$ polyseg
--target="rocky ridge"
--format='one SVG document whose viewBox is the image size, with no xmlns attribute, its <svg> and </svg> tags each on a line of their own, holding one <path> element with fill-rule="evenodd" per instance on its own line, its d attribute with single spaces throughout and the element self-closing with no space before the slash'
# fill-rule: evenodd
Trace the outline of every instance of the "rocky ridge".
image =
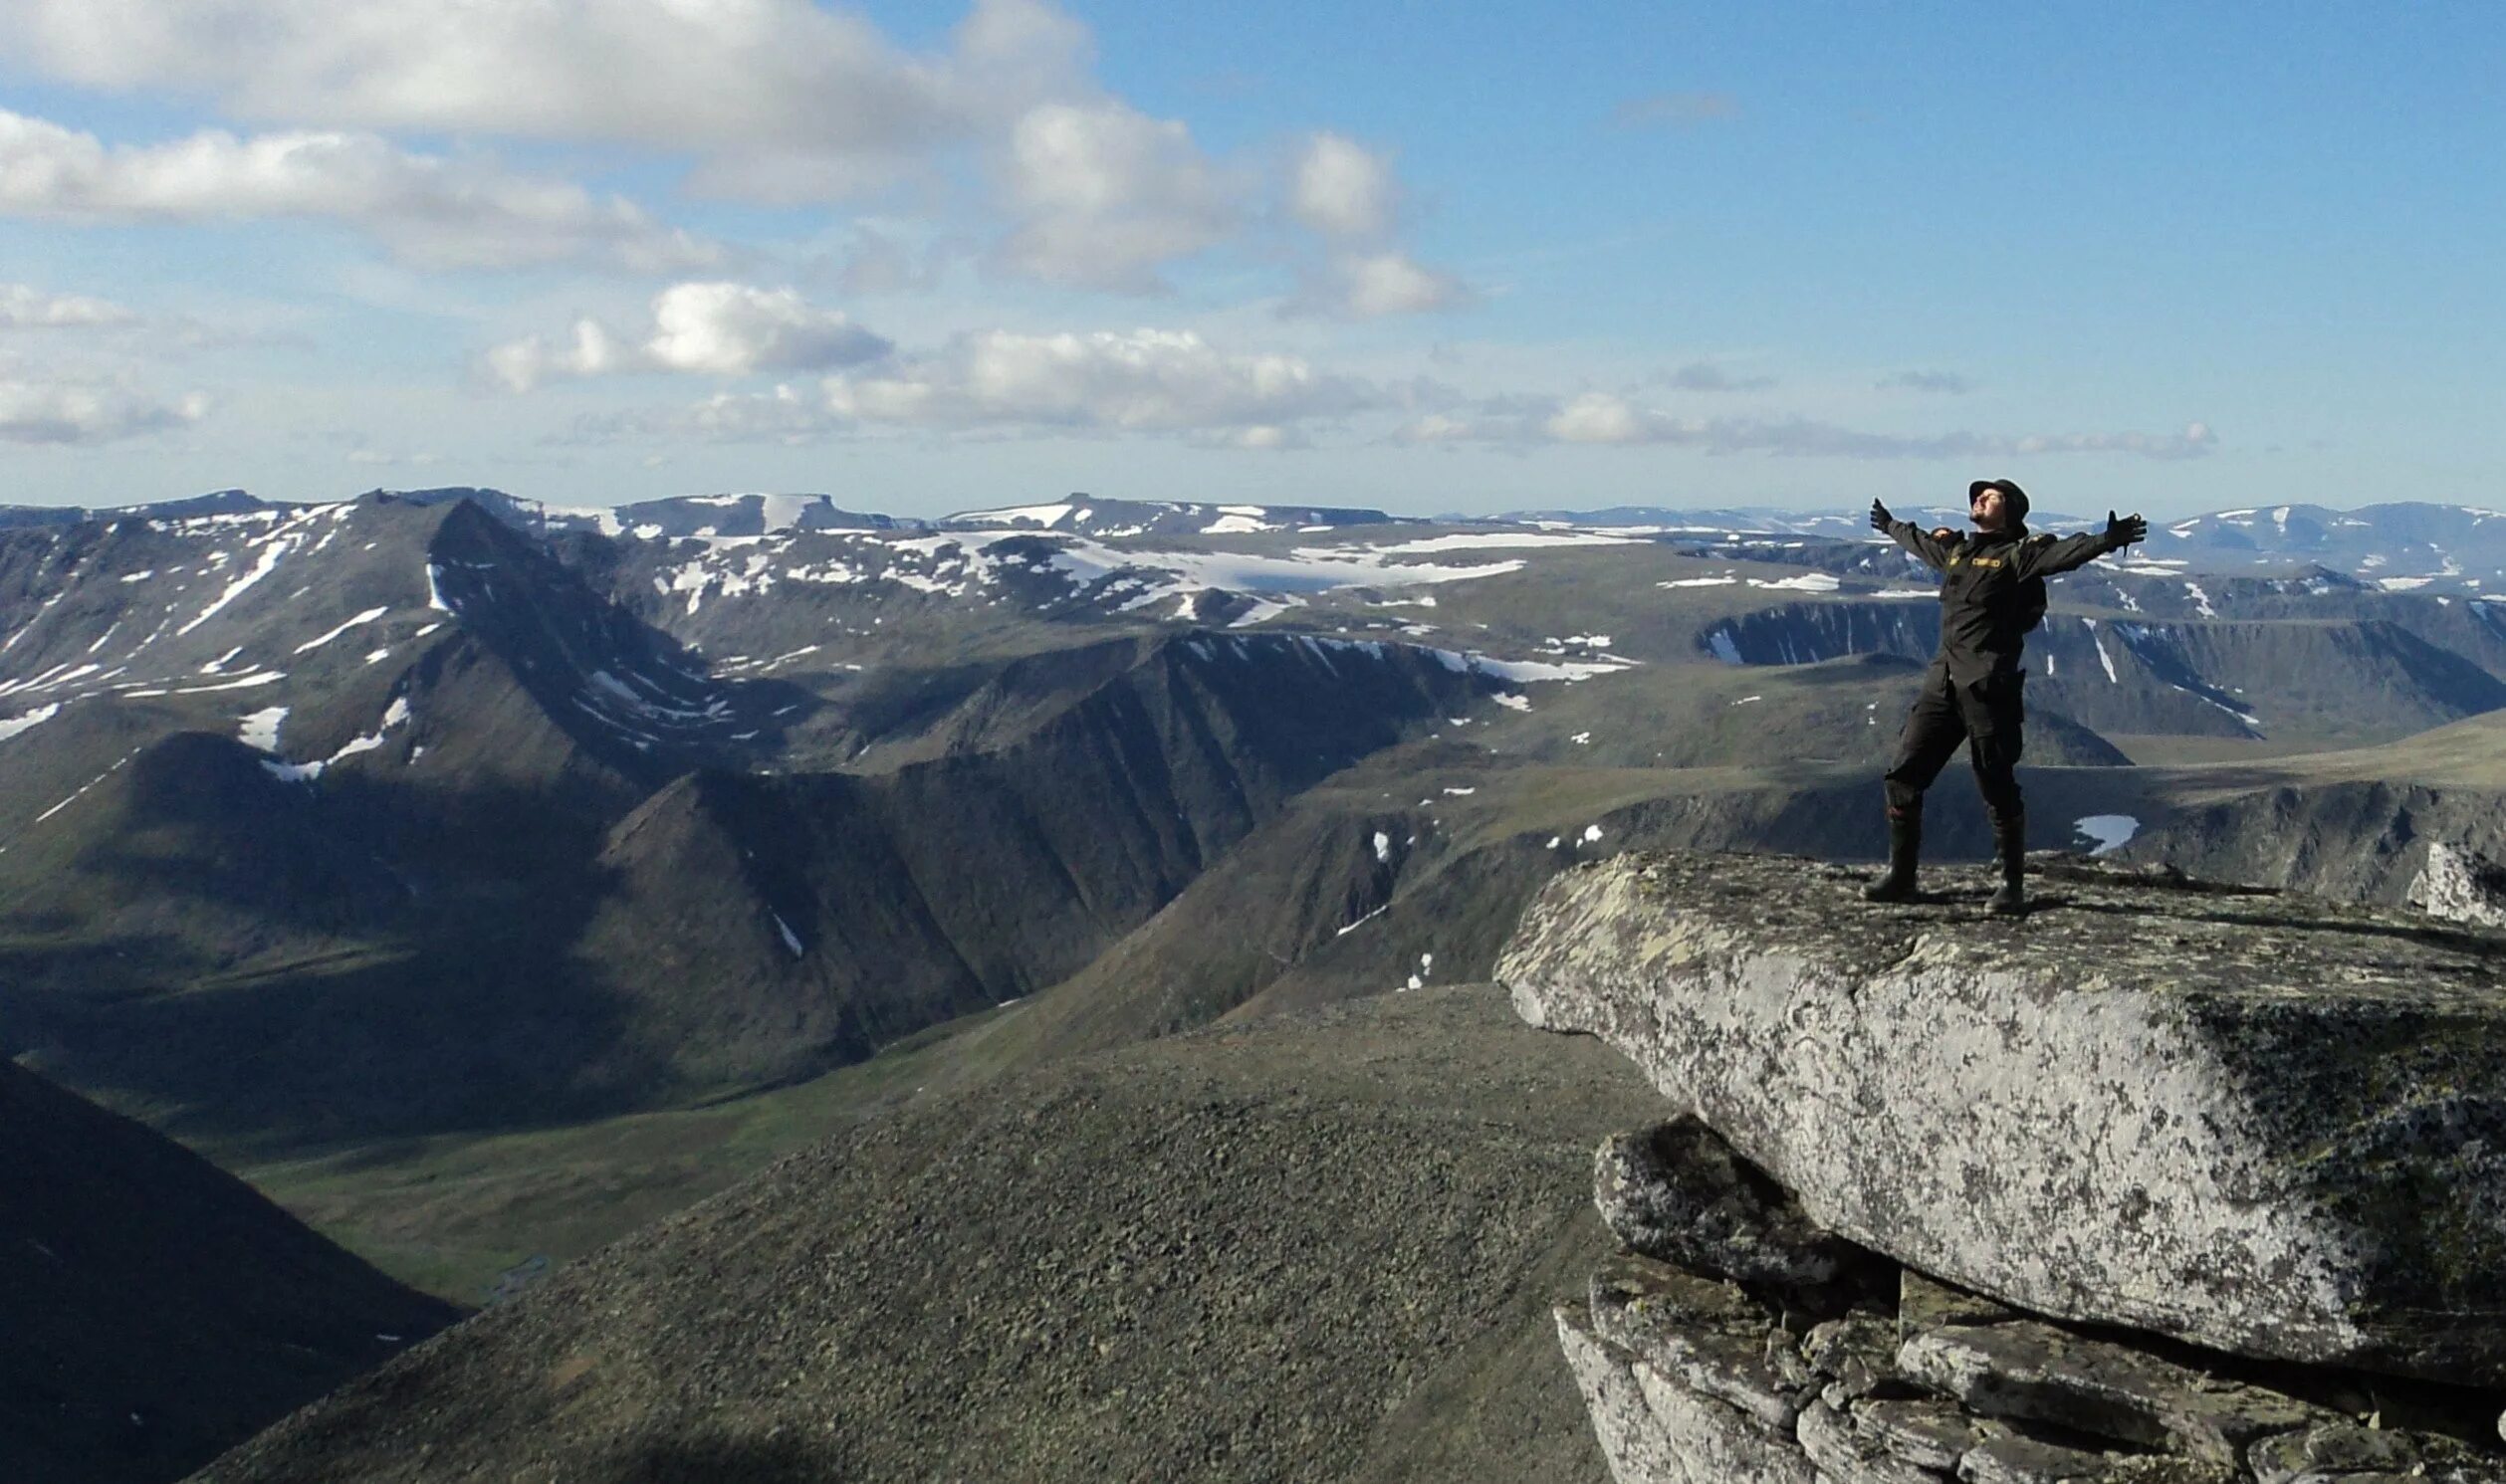
<svg viewBox="0 0 2506 1484">
<path fill-rule="evenodd" d="M 1612 1137 L 1596 1156 L 1596 1203 L 1625 1248 L 1557 1318 L 1560 1341 L 1621 1484 L 1667 1481 L 2256 1481 L 2506 1480 L 2496 1421 L 2499 1222 L 2484 1131 L 2500 1103 L 2483 1034 L 2497 1023 L 2500 940 L 2424 919 L 2106 868 L 2051 866 L 2039 873 L 2036 913 L 2014 925 L 1983 918 L 1981 873 L 1905 910 L 1852 902 L 1848 874 L 1776 857 L 1628 856 L 1561 875 L 1527 914 L 1498 968 L 1519 1013 L 1535 1025 L 1596 1033 L 1631 1056 L 1680 1110 L 1672 1123 Z"/>
</svg>

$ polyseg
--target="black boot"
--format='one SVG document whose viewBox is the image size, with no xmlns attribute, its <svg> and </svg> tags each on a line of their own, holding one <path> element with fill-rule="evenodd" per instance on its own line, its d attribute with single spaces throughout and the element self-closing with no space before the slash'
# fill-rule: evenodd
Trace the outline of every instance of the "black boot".
<svg viewBox="0 0 2506 1484">
<path fill-rule="evenodd" d="M 1917 900 L 1916 882 L 1922 835 L 1922 816 L 1919 808 L 1903 809 L 1892 808 L 1889 812 L 1890 862 L 1887 872 L 1863 890 L 1867 901 L 1887 903 L 1903 903 Z"/>
<path fill-rule="evenodd" d="M 2023 807 L 2014 807 L 1993 817 L 1992 823 L 1995 846 L 2001 873 L 2001 884 L 1988 901 L 1988 910 L 1994 915 L 2019 916 L 2027 911 L 2023 882 L 2025 845 L 2025 817 Z"/>
</svg>

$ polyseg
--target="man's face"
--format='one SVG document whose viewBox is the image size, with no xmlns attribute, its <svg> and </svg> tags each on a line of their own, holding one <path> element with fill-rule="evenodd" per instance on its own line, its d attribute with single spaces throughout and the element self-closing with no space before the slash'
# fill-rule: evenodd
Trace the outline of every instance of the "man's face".
<svg viewBox="0 0 2506 1484">
<path fill-rule="evenodd" d="M 1987 488 L 1973 494 L 1970 500 L 1970 520 L 1979 530 L 1990 532 L 2004 529 L 2006 514 L 2003 493 L 1997 489 Z"/>
</svg>

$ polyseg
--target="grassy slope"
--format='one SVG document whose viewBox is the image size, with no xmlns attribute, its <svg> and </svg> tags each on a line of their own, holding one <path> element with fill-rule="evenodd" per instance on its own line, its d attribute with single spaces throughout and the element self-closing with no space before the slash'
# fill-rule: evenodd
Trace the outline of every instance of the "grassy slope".
<svg viewBox="0 0 2506 1484">
<path fill-rule="evenodd" d="M 1590 1148 L 1601 1135 L 1657 1116 L 1661 1101 L 1606 1047 L 1524 1029 L 1492 986 L 1465 985 L 1128 1047 L 928 1102 L 820 1145 L 735 1191 L 640 1232 L 291 1419 L 204 1475 L 220 1483 L 497 1476 L 631 1478 L 1535 1478 L 1596 1483 L 1606 1476 L 1548 1331 L 1547 1304 L 1578 1288 L 1607 1241 L 1589 1207 Z"/>
<path fill-rule="evenodd" d="M 985 1043 L 995 1022 L 1018 1011 L 1014 1004 L 929 1030 L 865 1061 L 799 1084 L 714 1100 L 706 1104 L 537 1130 L 346 1145 L 307 1158 L 237 1165 L 240 1173 L 294 1214 L 403 1282 L 461 1303 L 481 1303 L 504 1270 L 543 1255 L 562 1267 L 647 1223 L 710 1196 L 800 1148 L 901 1106 L 927 1081 L 951 1076 L 964 1050 Z"/>
</svg>

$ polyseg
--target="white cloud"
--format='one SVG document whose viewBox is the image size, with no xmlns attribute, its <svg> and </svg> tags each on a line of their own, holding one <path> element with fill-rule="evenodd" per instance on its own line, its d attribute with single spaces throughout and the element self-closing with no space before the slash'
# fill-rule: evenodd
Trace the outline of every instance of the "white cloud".
<svg viewBox="0 0 2506 1484">
<path fill-rule="evenodd" d="M 1285 196 L 1289 216 L 1321 237 L 1328 248 L 1321 262 L 1303 268 L 1300 291 L 1283 306 L 1283 313 L 1359 319 L 1451 309 L 1473 302 L 1476 296 L 1454 276 L 1421 265 L 1392 242 L 1401 214 L 1403 195 L 1388 159 L 1337 133 L 1322 131 L 1310 135 L 1293 165 Z"/>
<path fill-rule="evenodd" d="M 123 306 L 89 297 L 50 295 L 23 284 L 0 284 L 0 330 L 24 328 L 77 328 L 118 326 L 136 323 L 139 317 Z"/>
<path fill-rule="evenodd" d="M 1137 293 L 1161 291 L 1160 266 L 1203 251 L 1232 235 L 1243 220 L 1234 183 L 1194 144 L 1181 121 L 1151 118 L 1115 100 L 1082 104 L 1050 103 L 1027 111 L 1012 128 L 1002 168 L 1004 195 L 1019 224 L 995 252 L 995 263 L 1013 273 L 1063 286 Z"/>
<path fill-rule="evenodd" d="M 1200 435 L 1246 448 L 1294 446 L 1300 425 L 1333 420 L 1389 403 L 1388 394 L 1370 383 L 1321 373 L 1298 355 L 1225 352 L 1191 331 L 1142 329 L 1039 335 L 995 331 L 960 336 L 929 354 L 895 357 L 870 369 L 827 376 L 812 390 L 784 384 L 764 393 L 719 395 L 679 412 L 587 426 L 587 432 L 666 432 L 720 438 L 801 439 L 849 429 L 908 428 L 947 432 L 989 429 L 1055 429 Z"/>
<path fill-rule="evenodd" d="M 526 392 L 548 380 L 646 371 L 679 372 L 734 376 L 759 372 L 823 369 L 877 359 L 890 351 L 890 343 L 837 311 L 815 308 L 793 289 L 766 290 L 731 282 L 692 282 L 671 286 L 653 299 L 651 327 L 637 340 L 590 318 L 578 320 L 570 343 L 556 346 L 536 335 L 492 348 L 485 357 L 490 375 L 513 391 Z"/>
<path fill-rule="evenodd" d="M 198 420 L 209 410 L 206 397 L 195 392 L 169 403 L 121 383 L 101 381 L 71 382 L 0 379 L 0 442 L 24 444 L 85 445 L 100 444 L 182 427 Z"/>
<path fill-rule="evenodd" d="M 645 347 L 655 362 L 666 369 L 736 375 L 762 370 L 813 369 L 874 359 L 888 352 L 890 343 L 850 320 L 842 312 L 811 307 L 794 289 L 764 290 L 734 283 L 684 283 L 667 289 L 653 301 L 654 330 Z"/>
<path fill-rule="evenodd" d="M 178 91 L 211 99 L 230 116 L 388 130 L 630 143 L 699 158 L 698 182 L 713 189 L 777 199 L 819 197 L 889 180 L 934 149 L 985 136 L 1039 100 L 1074 93 L 1088 51 L 1085 29 L 1040 0 L 979 0 L 945 47 L 922 55 L 901 50 L 858 14 L 799 0 L 470 0 L 451 6 L 383 0 L 16 0 L 0 9 L 0 49 L 17 63 L 84 86 L 121 91 Z"/>
<path fill-rule="evenodd" d="M 513 392 L 530 392 L 548 380 L 588 378 L 644 368 L 634 347 L 598 321 L 586 318 L 575 322 L 570 343 L 559 348 L 537 335 L 492 347 L 484 357 L 489 375 Z"/>
<path fill-rule="evenodd" d="M 603 261 L 634 271 L 682 270 L 716 262 L 721 249 L 683 231 L 667 228 L 621 197 L 598 198 L 574 184 L 508 173 L 484 161 L 410 153 L 372 135 L 330 132 L 281 133 L 244 137 L 213 129 L 154 146 L 107 145 L 96 136 L 0 108 L 0 214 L 77 223 L 177 222 L 287 218 L 335 220 L 365 230 L 406 263 L 433 268 L 488 268 L 573 260 Z"/>
<path fill-rule="evenodd" d="M 951 210 L 967 167 L 984 172 L 993 271 L 1065 288 L 1135 294 L 1163 292 L 1165 269 L 1239 237 L 1251 223 L 1292 218 L 1319 233 L 1347 263 L 1305 268 L 1307 310 L 1339 316 L 1401 313 L 1459 302 L 1450 280 L 1392 251 L 1402 197 L 1387 159 L 1334 132 L 1305 134 L 1289 181 L 1271 180 L 1248 159 L 1214 160 L 1179 119 L 1149 116 L 1095 81 L 1088 28 L 1046 0 L 977 0 L 944 41 L 905 48 L 857 11 L 808 0 L 466 0 L 454 6 L 370 0 L 0 0 L 0 52 L 17 69 L 92 89 L 202 99 L 230 117 L 304 130 L 242 137 L 217 132 L 144 148 L 115 147 L 19 119 L 18 159 L 0 158 L 16 199 L 0 209 L 70 220 L 191 220 L 283 216 L 347 220 L 380 236 L 404 261 L 432 267 L 485 267 L 588 259 L 664 274 L 720 265 L 719 248 L 662 226 L 629 201 L 503 172 L 456 147 L 443 157 L 399 152 L 384 135 L 625 144 L 686 168 L 685 188 L 703 195 L 787 205 L 824 202 L 911 182 L 929 210 Z M 925 276 L 883 243 L 866 243 L 851 281 L 865 290 L 914 286 Z"/>
<path fill-rule="evenodd" d="M 1359 383 L 1319 373 L 1302 356 L 1226 353 L 1192 331 L 1144 330 L 1032 335 L 999 331 L 960 336 L 939 352 L 881 371 L 827 378 L 824 389 L 829 408 L 856 420 L 938 426 L 1019 424 L 1158 431 L 1253 426 L 1340 415 L 1374 403 L 1377 395 Z"/>
<path fill-rule="evenodd" d="M 1454 277 L 1424 267 L 1400 252 L 1337 257 L 1328 266 L 1320 283 L 1311 285 L 1297 307 L 1354 318 L 1370 318 L 1455 308 L 1473 301 L 1470 291 Z"/>
<path fill-rule="evenodd" d="M 1326 131 L 1313 134 L 1295 165 L 1289 196 L 1289 208 L 1298 221 L 1333 239 L 1370 241 L 1386 237 L 1395 225 L 1400 195 L 1389 161 L 1344 136 Z"/>
<path fill-rule="evenodd" d="M 1640 410 L 1621 397 L 1602 393 L 1584 393 L 1571 401 L 1542 426 L 1557 441 L 1575 443 L 1613 443 L 1677 441 L 1678 421 Z"/>
<path fill-rule="evenodd" d="M 1874 433 L 1804 418 L 1698 418 L 1640 405 L 1617 393 L 1587 392 L 1560 403 L 1514 399 L 1486 404 L 1474 411 L 1431 413 L 1400 431 L 1403 441 L 1422 443 L 1563 444 L 1684 447 L 1711 454 L 1744 454 L 1871 460 L 2037 456 L 2114 453 L 2157 459 L 2200 458 L 2213 450 L 2218 440 L 2205 423 L 2193 422 L 2174 435 L 2134 432 L 2006 435 L 1959 431 L 1928 435 Z"/>
</svg>

